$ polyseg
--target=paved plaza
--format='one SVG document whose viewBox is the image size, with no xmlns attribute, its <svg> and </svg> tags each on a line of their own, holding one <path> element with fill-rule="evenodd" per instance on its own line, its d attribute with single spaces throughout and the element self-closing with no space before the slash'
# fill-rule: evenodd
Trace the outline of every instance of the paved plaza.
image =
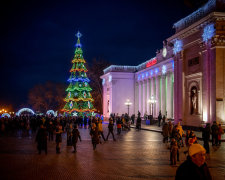
<svg viewBox="0 0 225 180">
<path fill-rule="evenodd" d="M 23 137 L 10 136 L 4 137 L 0 137 L 0 179 L 4 180 L 9 179 L 17 180 L 18 179 L 28 179 L 32 180 L 37 179 L 78 179 L 89 180 L 89 179 L 126 180 L 161 179 L 165 180 L 174 179 L 177 168 L 186 158 L 183 152 L 185 149 L 181 149 L 180 158 L 181 161 L 175 166 L 170 166 L 169 157 L 169 151 L 166 145 L 162 143 L 162 137 L 160 133 L 145 130 L 137 131 L 132 128 L 131 131 L 123 131 L 121 135 L 116 135 L 116 141 L 112 141 L 111 135 L 108 141 L 98 145 L 97 146 L 97 150 L 93 151 L 88 129 L 81 128 L 80 130 L 82 142 L 78 142 L 77 153 L 72 153 L 73 149 L 74 148 L 66 146 L 66 136 L 64 132 L 63 137 L 62 150 L 61 154 L 56 154 L 55 149 L 55 142 L 48 142 L 48 154 L 43 153 L 39 156 L 36 147 L 35 136 Z M 225 180 L 225 143 L 223 143 L 218 149 L 211 149 L 211 159 L 207 161 L 209 168 L 214 180 Z M 107 129 L 105 124 L 105 130 L 104 134 L 106 135 Z"/>
</svg>

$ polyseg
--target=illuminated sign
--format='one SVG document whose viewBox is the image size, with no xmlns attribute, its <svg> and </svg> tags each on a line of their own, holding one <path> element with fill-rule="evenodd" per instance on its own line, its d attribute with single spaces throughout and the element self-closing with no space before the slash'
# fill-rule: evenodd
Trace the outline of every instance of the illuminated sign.
<svg viewBox="0 0 225 180">
<path fill-rule="evenodd" d="M 157 63 L 157 59 L 155 58 L 146 63 L 146 68 L 150 67 L 156 64 Z"/>
</svg>

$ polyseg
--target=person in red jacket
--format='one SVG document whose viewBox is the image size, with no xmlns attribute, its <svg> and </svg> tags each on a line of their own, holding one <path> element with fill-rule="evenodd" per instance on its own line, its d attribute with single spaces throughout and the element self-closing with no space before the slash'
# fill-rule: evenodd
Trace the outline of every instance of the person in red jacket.
<svg viewBox="0 0 225 180">
<path fill-rule="evenodd" d="M 218 144 L 221 145 L 221 137 L 223 133 L 224 135 L 224 131 L 221 125 L 222 124 L 219 124 L 218 137 Z"/>
</svg>

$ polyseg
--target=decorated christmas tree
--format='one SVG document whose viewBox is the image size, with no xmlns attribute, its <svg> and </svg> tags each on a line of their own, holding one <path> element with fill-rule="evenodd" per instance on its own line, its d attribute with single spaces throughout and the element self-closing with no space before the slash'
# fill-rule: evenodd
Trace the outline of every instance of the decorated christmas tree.
<svg viewBox="0 0 225 180">
<path fill-rule="evenodd" d="M 75 54 L 71 64 L 73 64 L 71 70 L 70 69 L 71 74 L 70 78 L 67 80 L 71 83 L 70 84 L 66 90 L 67 91 L 67 95 L 65 99 L 64 100 L 66 103 L 63 109 L 61 110 L 64 111 L 66 115 L 67 114 L 76 116 L 82 116 L 86 115 L 88 116 L 93 115 L 94 111 L 96 110 L 93 106 L 93 101 L 94 101 L 91 94 L 92 89 L 89 85 L 90 80 L 87 76 L 86 72 L 88 71 L 85 66 L 86 61 L 84 60 L 83 55 L 82 46 L 80 42 L 81 33 L 79 31 L 76 35 L 78 39 L 77 40 Z"/>
</svg>

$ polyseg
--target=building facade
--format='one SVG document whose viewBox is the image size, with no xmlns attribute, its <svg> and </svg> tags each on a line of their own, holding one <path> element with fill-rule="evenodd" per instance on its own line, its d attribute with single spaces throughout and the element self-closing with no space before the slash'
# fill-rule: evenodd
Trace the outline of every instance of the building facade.
<svg viewBox="0 0 225 180">
<path fill-rule="evenodd" d="M 142 116 L 151 114 L 156 118 L 160 112 L 168 118 L 174 119 L 175 123 L 181 121 L 183 125 L 195 126 L 199 126 L 203 123 L 217 121 L 225 124 L 225 0 L 210 0 L 196 11 L 184 18 L 174 24 L 175 34 L 168 38 L 163 43 L 163 48 L 158 51 L 155 57 L 137 66 L 124 66 L 112 65 L 105 69 L 102 77 L 103 91 L 103 115 L 109 117 L 111 113 L 116 113 L 123 114 L 129 112 L 130 115 L 140 112 Z M 132 104 L 127 103 L 128 100 Z"/>
</svg>

